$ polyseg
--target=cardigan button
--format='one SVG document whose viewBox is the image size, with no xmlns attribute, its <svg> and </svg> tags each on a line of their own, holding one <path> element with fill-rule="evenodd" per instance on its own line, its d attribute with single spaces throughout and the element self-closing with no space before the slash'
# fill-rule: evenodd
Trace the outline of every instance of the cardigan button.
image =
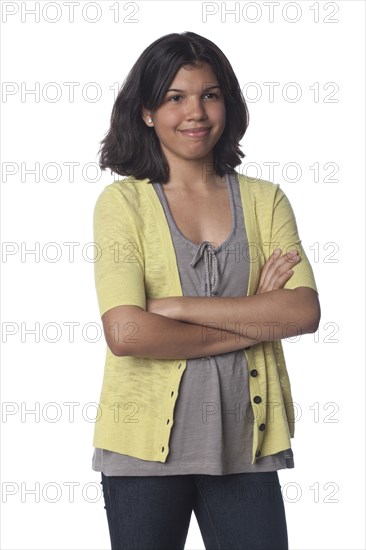
<svg viewBox="0 0 366 550">
<path fill-rule="evenodd" d="M 252 369 L 250 372 L 251 376 L 256 377 L 258 375 L 258 371 L 256 369 Z"/>
<path fill-rule="evenodd" d="M 264 431 L 265 427 L 265 424 L 261 423 L 263 424 L 260 424 L 259 429 L 260 431 Z"/>
<path fill-rule="evenodd" d="M 255 454 L 256 457 L 259 457 L 261 455 L 261 451 L 259 450 L 257 450 Z"/>
<path fill-rule="evenodd" d="M 255 396 L 253 400 L 256 404 L 262 403 L 261 402 L 262 400 L 260 396 Z"/>
</svg>

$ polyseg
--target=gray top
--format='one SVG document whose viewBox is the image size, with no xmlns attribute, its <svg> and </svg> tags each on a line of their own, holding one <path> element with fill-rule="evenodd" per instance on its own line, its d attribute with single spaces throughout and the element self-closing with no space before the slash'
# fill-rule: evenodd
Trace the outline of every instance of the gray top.
<svg viewBox="0 0 366 550">
<path fill-rule="evenodd" d="M 96 448 L 93 455 L 92 470 L 103 472 L 105 476 L 127 476 L 203 474 L 216 475 L 262 471 L 271 471 L 294 467 L 293 454 L 291 449 L 257 459 L 256 464 L 251 464 L 254 417 L 249 393 L 248 378 L 249 374 L 245 355 L 243 349 L 209 357 L 189 359 L 180 384 L 179 393 L 174 412 L 174 422 L 169 443 L 169 453 L 165 463 L 144 460 L 114 452 Z M 250 261 L 246 253 L 248 243 L 237 173 L 226 174 L 233 223 L 230 234 L 224 243 L 214 249 L 208 240 L 198 245 L 189 240 L 180 232 L 171 214 L 163 187 L 160 183 L 152 184 L 163 206 L 171 233 L 178 265 L 183 295 L 194 296 L 222 296 L 231 297 L 246 296 L 249 276 Z"/>
</svg>

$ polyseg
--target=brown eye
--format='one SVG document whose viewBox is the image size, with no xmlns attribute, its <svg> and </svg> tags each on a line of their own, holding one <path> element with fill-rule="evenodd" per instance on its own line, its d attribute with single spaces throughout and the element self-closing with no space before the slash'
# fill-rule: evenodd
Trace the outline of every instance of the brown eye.
<svg viewBox="0 0 366 550">
<path fill-rule="evenodd" d="M 172 97 L 168 98 L 168 101 L 177 102 L 175 101 L 171 101 L 174 100 L 177 98 L 181 98 L 181 97 L 180 95 L 176 95 L 174 96 L 170 96 Z"/>
<path fill-rule="evenodd" d="M 221 100 L 222 98 L 221 90 L 216 91 L 218 92 L 206 92 L 204 95 L 204 97 L 210 100 Z"/>
</svg>

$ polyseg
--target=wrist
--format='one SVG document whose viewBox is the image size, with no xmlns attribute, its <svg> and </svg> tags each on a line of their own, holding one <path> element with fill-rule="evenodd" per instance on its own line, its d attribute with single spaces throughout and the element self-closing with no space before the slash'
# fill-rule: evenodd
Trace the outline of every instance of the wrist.
<svg viewBox="0 0 366 550">
<path fill-rule="evenodd" d="M 170 297 L 169 300 L 170 301 L 169 306 L 169 311 L 172 319 L 183 321 L 184 308 L 183 304 L 184 300 L 184 297 L 176 296 L 174 297 Z"/>
</svg>

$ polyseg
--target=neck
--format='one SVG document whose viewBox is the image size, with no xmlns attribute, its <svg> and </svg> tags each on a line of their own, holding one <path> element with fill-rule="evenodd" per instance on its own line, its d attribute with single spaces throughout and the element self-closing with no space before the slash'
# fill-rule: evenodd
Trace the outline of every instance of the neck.
<svg viewBox="0 0 366 550">
<path fill-rule="evenodd" d="M 164 184 L 164 189 L 175 189 L 185 191 L 209 192 L 214 187 L 218 187 L 224 183 L 225 183 L 225 177 L 220 176 L 214 172 L 213 162 L 203 161 L 201 159 L 198 161 L 190 161 L 188 162 L 183 159 L 179 159 L 178 161 L 170 164 L 170 171 L 168 183 Z"/>
</svg>

